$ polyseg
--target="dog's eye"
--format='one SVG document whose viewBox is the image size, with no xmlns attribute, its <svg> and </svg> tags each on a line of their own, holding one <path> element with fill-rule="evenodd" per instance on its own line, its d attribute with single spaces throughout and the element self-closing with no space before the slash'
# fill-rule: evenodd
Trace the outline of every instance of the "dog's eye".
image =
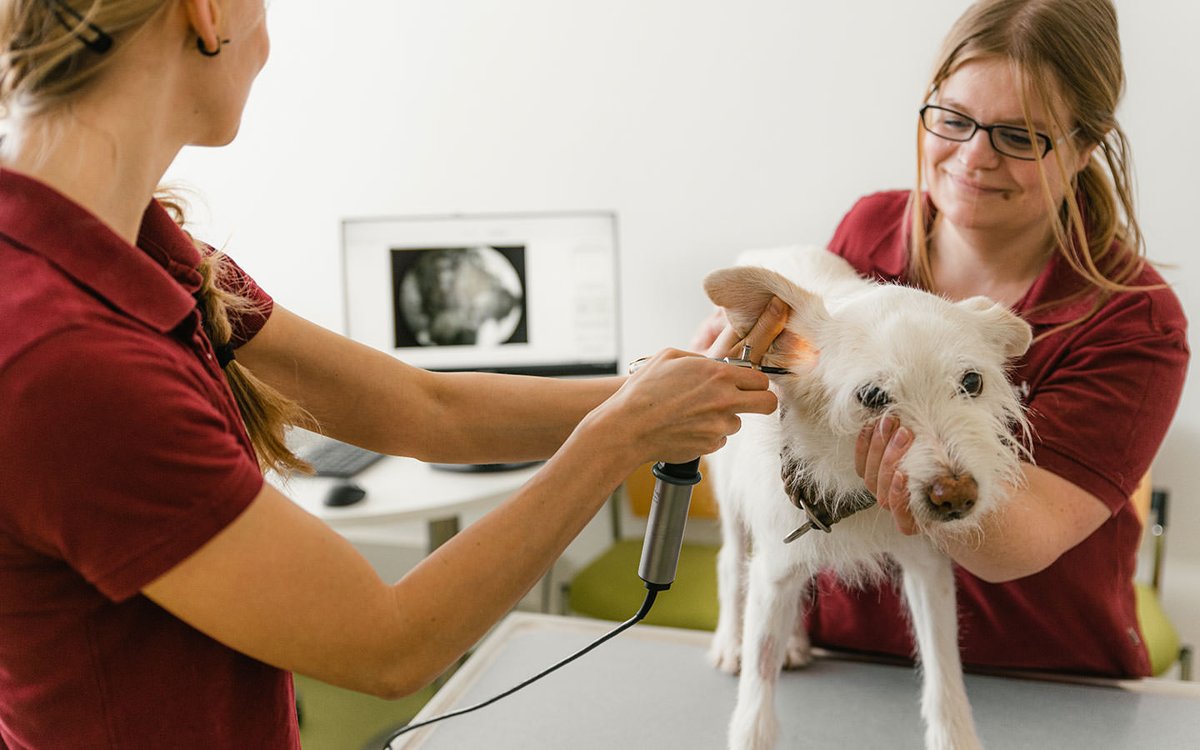
<svg viewBox="0 0 1200 750">
<path fill-rule="evenodd" d="M 966 395 L 973 397 L 977 397 L 982 392 L 983 384 L 983 378 L 980 373 L 973 371 L 968 371 L 962 377 L 960 381 L 960 390 Z"/>
<path fill-rule="evenodd" d="M 857 390 L 856 397 L 860 404 L 870 409 L 877 410 L 884 408 L 891 403 L 891 398 L 887 392 L 877 386 L 870 385 L 866 385 Z"/>
</svg>

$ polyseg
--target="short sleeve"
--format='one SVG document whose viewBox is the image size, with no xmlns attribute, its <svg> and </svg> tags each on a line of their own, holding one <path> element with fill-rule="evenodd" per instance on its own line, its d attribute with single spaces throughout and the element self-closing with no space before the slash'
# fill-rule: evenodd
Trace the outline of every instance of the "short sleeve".
<svg viewBox="0 0 1200 750">
<path fill-rule="evenodd" d="M 221 288 L 236 295 L 244 301 L 244 306 L 230 310 L 231 342 L 235 349 L 250 340 L 263 327 L 273 311 L 273 298 L 245 271 L 230 256 L 222 254 L 219 262 L 218 283 Z M 214 252 L 211 247 L 205 247 L 206 252 Z"/>
<path fill-rule="evenodd" d="M 262 475 L 234 425 L 213 398 L 213 389 L 224 384 L 207 376 L 203 368 L 187 362 L 196 356 L 183 343 L 149 333 L 118 331 L 111 336 L 98 335 L 95 328 L 60 331 L 25 352 L 4 372 L 0 402 L 12 407 L 0 425 L 0 473 L 9 483 L 0 512 L 0 526 L 42 555 L 64 561 L 114 602 L 126 599 L 183 560 L 235 519 L 261 491 Z"/>
<path fill-rule="evenodd" d="M 872 194 L 859 199 L 840 221 L 827 247 L 830 251 L 842 257 L 864 277 L 888 282 L 900 280 L 907 268 L 908 258 L 905 225 L 909 195 L 908 191 L 886 191 Z"/>
<path fill-rule="evenodd" d="M 1167 290 L 1127 293 L 1088 321 L 1051 338 L 1043 345 L 1057 349 L 1027 402 L 1036 464 L 1074 483 L 1102 500 L 1114 512 L 1122 506 L 1148 470 L 1164 439 L 1181 397 L 1189 356 L 1184 318 L 1176 300 Z"/>
</svg>

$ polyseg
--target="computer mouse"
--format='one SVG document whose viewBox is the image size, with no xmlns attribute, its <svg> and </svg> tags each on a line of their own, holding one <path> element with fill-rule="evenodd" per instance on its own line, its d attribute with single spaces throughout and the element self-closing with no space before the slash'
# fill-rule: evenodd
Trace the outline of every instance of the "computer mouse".
<svg viewBox="0 0 1200 750">
<path fill-rule="evenodd" d="M 344 507 L 352 505 L 361 501 L 365 497 L 366 492 L 363 488 L 356 484 L 350 483 L 341 483 L 332 487 L 327 494 L 323 502 L 326 507 Z"/>
</svg>

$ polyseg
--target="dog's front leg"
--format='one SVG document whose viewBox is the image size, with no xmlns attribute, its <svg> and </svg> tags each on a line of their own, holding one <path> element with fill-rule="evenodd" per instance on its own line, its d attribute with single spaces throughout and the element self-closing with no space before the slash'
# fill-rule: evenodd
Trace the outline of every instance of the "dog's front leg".
<svg viewBox="0 0 1200 750">
<path fill-rule="evenodd" d="M 719 612 L 717 626 L 713 636 L 709 652 L 709 660 L 719 669 L 734 675 L 740 670 L 740 662 L 749 544 L 748 533 L 743 518 L 736 508 L 723 508 L 721 517 L 722 543 L 717 560 L 718 596 Z"/>
<path fill-rule="evenodd" d="M 783 662 L 787 643 L 792 634 L 798 610 L 797 604 L 810 571 L 798 574 L 785 555 L 756 550 L 750 562 L 743 629 L 741 668 L 737 701 L 729 729 L 729 746 L 731 750 L 771 750 L 775 745 L 779 731 L 774 702 L 775 688 Z"/>
<path fill-rule="evenodd" d="M 958 640 L 958 626 L 954 576 L 950 561 L 930 547 L 915 549 L 904 555 L 897 555 L 903 571 L 903 586 L 913 625 L 923 675 L 921 713 L 926 725 L 925 742 L 927 750 L 980 750 L 982 746 L 978 738 L 964 684 Z"/>
</svg>

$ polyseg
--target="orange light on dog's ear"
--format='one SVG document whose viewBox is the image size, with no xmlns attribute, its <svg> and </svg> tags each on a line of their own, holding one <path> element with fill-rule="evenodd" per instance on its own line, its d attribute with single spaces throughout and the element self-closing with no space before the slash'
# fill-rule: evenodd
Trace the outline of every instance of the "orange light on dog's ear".
<svg viewBox="0 0 1200 750">
<path fill-rule="evenodd" d="M 777 337 L 764 358 L 764 364 L 768 363 L 783 366 L 790 369 L 814 365 L 819 356 L 819 350 L 807 339 L 795 333 L 785 330 Z"/>
</svg>

